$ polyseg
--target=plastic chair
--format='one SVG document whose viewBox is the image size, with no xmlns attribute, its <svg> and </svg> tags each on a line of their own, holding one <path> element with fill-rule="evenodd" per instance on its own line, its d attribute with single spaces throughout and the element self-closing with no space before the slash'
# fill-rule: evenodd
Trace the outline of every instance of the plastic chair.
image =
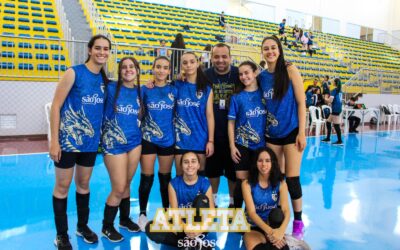
<svg viewBox="0 0 400 250">
<path fill-rule="evenodd" d="M 52 103 L 47 103 L 45 106 L 46 122 L 47 120 L 48 129 L 47 134 L 48 140 L 50 143 L 51 137 L 50 120 L 50 115 L 51 107 Z"/>
<path fill-rule="evenodd" d="M 330 106 L 326 105 L 322 105 L 321 107 L 322 111 L 322 118 L 325 120 L 330 116 L 326 117 L 325 116 L 324 110 L 326 109 L 329 109 L 329 114 L 333 113 L 332 112 L 332 108 Z"/>
<path fill-rule="evenodd" d="M 383 125 L 386 121 L 388 125 L 388 126 L 389 128 L 393 117 L 394 120 L 394 116 L 389 109 L 390 108 L 386 105 L 381 105 L 380 107 L 382 118 L 381 120 Z"/>
<path fill-rule="evenodd" d="M 400 114 L 397 114 L 394 109 L 393 105 L 389 104 L 387 105 L 390 112 L 393 117 L 394 128 L 396 128 L 397 120 L 399 119 L 400 115 Z"/>
<path fill-rule="evenodd" d="M 311 118 L 311 124 L 309 130 L 309 135 L 310 135 L 314 125 L 315 127 L 315 132 L 316 136 L 320 136 L 321 126 L 325 124 L 325 120 L 322 119 L 322 113 L 320 108 L 314 106 L 310 106 L 309 109 L 310 114 Z M 317 112 L 318 114 L 318 119 L 317 116 Z"/>
</svg>

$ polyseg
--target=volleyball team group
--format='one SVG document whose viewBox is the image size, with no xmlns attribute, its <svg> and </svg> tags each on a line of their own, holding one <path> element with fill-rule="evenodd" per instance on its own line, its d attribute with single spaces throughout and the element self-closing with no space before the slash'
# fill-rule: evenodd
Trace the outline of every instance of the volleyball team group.
<svg viewBox="0 0 400 250">
<path fill-rule="evenodd" d="M 156 157 L 158 161 L 158 177 L 163 208 L 218 208 L 218 192 L 220 177 L 224 176 L 228 179 L 229 191 L 229 208 L 242 208 L 244 203 L 251 231 L 243 234 L 246 249 L 289 249 L 284 236 L 290 220 L 289 196 L 294 214 L 292 235 L 299 240 L 303 238 L 304 226 L 302 219 L 302 190 L 299 178 L 302 156 L 306 143 L 305 129 L 306 119 L 306 104 L 302 78 L 296 66 L 285 61 L 281 41 L 273 35 L 262 40 L 261 51 L 268 68 L 260 72 L 252 61 L 244 61 L 237 67 L 231 65 L 232 58 L 229 45 L 218 43 L 211 50 L 211 67 L 203 71 L 197 55 L 187 50 L 180 57 L 180 72 L 174 81 L 168 81 L 172 68 L 168 56 L 158 56 L 152 64 L 153 79 L 145 85 L 140 85 L 140 65 L 134 57 L 124 57 L 119 61 L 117 82 L 111 82 L 103 71 L 111 50 L 111 41 L 103 35 L 96 35 L 88 42 L 88 58 L 84 64 L 73 66 L 67 70 L 57 86 L 51 109 L 51 136 L 49 154 L 55 165 L 56 180 L 53 195 L 53 207 L 57 235 L 54 243 L 58 249 L 72 249 L 68 236 L 67 197 L 73 178 L 76 184 L 77 226 L 76 234 L 87 243 L 96 243 L 99 237 L 88 227 L 90 193 L 89 184 L 100 143 L 111 185 L 111 190 L 105 203 L 101 234 L 111 242 L 118 242 L 124 239 L 122 234 L 115 229 L 114 221 L 119 211 L 119 229 L 131 232 L 143 231 L 152 241 L 177 247 L 179 239 L 199 237 L 199 232 L 154 233 L 149 229 L 150 219 L 146 215 L 149 197 L 154 179 Z M 138 224 L 130 219 L 131 183 L 140 161 L 139 205 L 140 211 Z M 174 161 L 176 176 L 172 179 L 171 172 Z"/>
</svg>

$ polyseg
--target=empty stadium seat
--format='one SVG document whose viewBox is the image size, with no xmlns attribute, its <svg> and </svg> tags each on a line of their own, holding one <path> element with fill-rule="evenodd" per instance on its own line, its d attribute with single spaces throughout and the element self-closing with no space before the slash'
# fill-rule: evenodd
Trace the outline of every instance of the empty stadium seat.
<svg viewBox="0 0 400 250">
<path fill-rule="evenodd" d="M 10 51 L 2 51 L 1 53 L 1 57 L 6 58 L 14 58 L 15 56 L 14 52 Z"/>
<path fill-rule="evenodd" d="M 62 71 L 66 71 L 67 70 L 67 66 L 63 65 L 58 66 L 60 65 L 54 65 L 55 72 L 56 71 L 60 71 L 58 70 Z"/>
<path fill-rule="evenodd" d="M 15 67 L 13 63 L 9 62 L 1 62 L 0 64 L 0 68 L 3 69 L 15 69 Z"/>
<path fill-rule="evenodd" d="M 28 63 L 19 63 L 18 69 L 23 70 L 33 70 L 34 68 L 32 64 Z"/>
<path fill-rule="evenodd" d="M 38 64 L 37 66 L 37 70 L 42 71 L 50 71 L 51 69 L 51 68 L 49 64 Z"/>
<path fill-rule="evenodd" d="M 49 55 L 47 54 L 42 53 L 38 53 L 37 55 L 36 53 L 36 59 L 43 60 L 48 60 L 49 59 Z"/>
<path fill-rule="evenodd" d="M 18 58 L 27 59 L 32 59 L 32 53 L 28 52 L 19 52 L 18 54 Z"/>
</svg>

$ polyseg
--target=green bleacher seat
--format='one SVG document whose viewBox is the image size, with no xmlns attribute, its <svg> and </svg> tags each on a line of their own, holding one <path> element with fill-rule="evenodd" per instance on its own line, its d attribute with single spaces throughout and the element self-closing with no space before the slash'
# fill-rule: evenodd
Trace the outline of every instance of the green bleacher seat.
<svg viewBox="0 0 400 250">
<path fill-rule="evenodd" d="M 33 12 L 32 11 L 32 16 L 38 17 L 42 17 L 42 14 L 41 13 Z"/>
<path fill-rule="evenodd" d="M 40 11 L 41 11 L 41 8 L 36 6 L 31 6 L 31 10 Z"/>
<path fill-rule="evenodd" d="M 3 28 L 6 29 L 15 29 L 15 25 L 13 24 L 3 24 Z"/>
<path fill-rule="evenodd" d="M 4 11 L 5 14 L 15 14 L 15 11 L 14 10 L 6 9 Z"/>
<path fill-rule="evenodd" d="M 56 33 L 58 33 L 59 32 L 57 28 L 47 28 L 47 32 Z"/>
<path fill-rule="evenodd" d="M 32 19 L 32 23 L 43 24 L 43 20 L 36 19 Z"/>
<path fill-rule="evenodd" d="M 29 12 L 23 11 L 19 11 L 18 14 L 21 15 L 29 16 Z"/>
<path fill-rule="evenodd" d="M 15 21 L 15 18 L 11 16 L 5 16 L 4 15 L 3 20 L 8 21 Z"/>
</svg>

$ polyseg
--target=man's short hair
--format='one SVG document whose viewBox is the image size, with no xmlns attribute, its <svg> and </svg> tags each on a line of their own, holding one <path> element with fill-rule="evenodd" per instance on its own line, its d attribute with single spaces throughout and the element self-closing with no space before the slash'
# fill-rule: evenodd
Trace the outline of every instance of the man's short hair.
<svg viewBox="0 0 400 250">
<path fill-rule="evenodd" d="M 216 48 L 221 48 L 225 47 L 227 48 L 229 52 L 229 56 L 231 56 L 231 50 L 230 46 L 224 43 L 217 43 L 217 44 L 213 46 L 212 51 L 213 53 L 213 49 Z"/>
</svg>

